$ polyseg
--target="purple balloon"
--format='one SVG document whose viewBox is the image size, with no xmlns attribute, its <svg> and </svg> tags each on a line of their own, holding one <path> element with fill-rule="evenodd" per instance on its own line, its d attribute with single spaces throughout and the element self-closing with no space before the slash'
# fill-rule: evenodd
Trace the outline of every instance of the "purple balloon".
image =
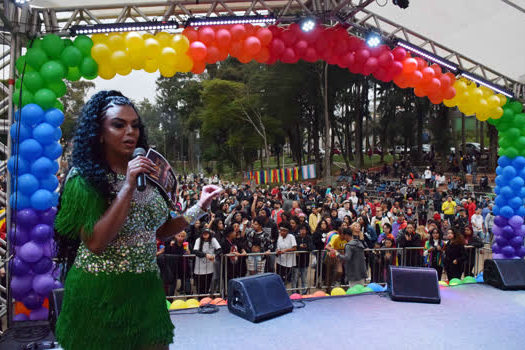
<svg viewBox="0 0 525 350">
<path fill-rule="evenodd" d="M 499 254 L 501 251 L 501 249 L 499 245 L 496 242 L 492 244 L 492 250 L 493 254 Z"/>
<path fill-rule="evenodd" d="M 494 220 L 495 225 L 502 227 L 506 225 L 507 225 L 507 219 L 505 217 L 501 216 L 496 216 Z"/>
<path fill-rule="evenodd" d="M 60 281 L 56 280 L 55 279 L 53 289 L 58 289 L 63 288 L 63 284 Z"/>
<path fill-rule="evenodd" d="M 30 291 L 22 300 L 23 303 L 28 309 L 33 310 L 40 308 L 42 306 L 43 300 L 44 298 L 39 295 L 34 291 Z"/>
<path fill-rule="evenodd" d="M 24 321 L 28 321 L 29 320 L 28 316 L 22 313 L 18 314 L 14 316 L 13 317 L 13 321 L 18 322 Z"/>
<path fill-rule="evenodd" d="M 519 249 L 522 245 L 523 247 L 523 237 L 519 236 L 516 236 L 512 238 L 509 243 L 510 243 L 511 247 L 512 245 L 515 249 Z"/>
<path fill-rule="evenodd" d="M 54 221 L 57 211 L 56 207 L 52 207 L 47 210 L 39 212 L 40 221 L 41 223 L 49 225 L 53 225 L 54 223 Z"/>
<path fill-rule="evenodd" d="M 15 222 L 18 223 L 23 226 L 27 227 L 31 227 L 37 224 L 39 219 L 37 214 L 35 210 L 28 208 L 18 211 L 15 216 Z"/>
<path fill-rule="evenodd" d="M 515 250 L 512 246 L 508 245 L 501 249 L 502 254 L 506 257 L 509 258 L 513 257 L 515 254 Z"/>
<path fill-rule="evenodd" d="M 502 234 L 502 227 L 495 225 L 493 227 L 493 233 L 494 235 L 498 235 Z"/>
<path fill-rule="evenodd" d="M 42 245 L 43 250 L 43 254 L 48 257 L 52 258 L 55 256 L 56 252 L 56 245 L 54 240 L 50 240 Z"/>
<path fill-rule="evenodd" d="M 522 235 L 520 236 L 525 237 L 525 225 L 523 225 L 517 230 L 517 234 Z"/>
<path fill-rule="evenodd" d="M 506 238 L 510 240 L 511 239 L 515 236 L 514 230 L 510 225 L 506 225 L 503 229 L 502 235 Z"/>
<path fill-rule="evenodd" d="M 43 243 L 53 237 L 54 232 L 53 228 L 49 225 L 44 224 L 41 224 L 34 226 L 32 230 L 31 231 L 31 239 L 38 243 Z"/>
<path fill-rule="evenodd" d="M 29 262 L 33 263 L 41 259 L 44 253 L 43 248 L 42 246 L 32 241 L 30 241 L 21 246 L 21 247 L 18 254 L 21 258 L 27 262 Z"/>
<path fill-rule="evenodd" d="M 12 259 L 10 263 L 11 271 L 14 276 L 23 276 L 27 274 L 30 270 L 30 265 L 18 257 L 16 255 L 13 260 Z"/>
<path fill-rule="evenodd" d="M 53 277 L 56 279 L 59 279 L 61 272 L 61 268 L 56 266 L 56 264 L 53 264 L 52 272 L 51 272 Z"/>
<path fill-rule="evenodd" d="M 19 225 L 14 226 L 14 225 L 10 228 L 9 233 L 9 239 L 17 245 L 22 245 L 28 242 L 30 239 L 29 231 L 24 227 L 19 224 Z"/>
<path fill-rule="evenodd" d="M 37 274 L 44 274 L 49 272 L 53 266 L 52 260 L 48 257 L 44 256 L 38 261 L 32 265 L 32 270 Z"/>
<path fill-rule="evenodd" d="M 51 275 L 47 274 L 42 274 L 44 275 L 36 275 L 33 279 L 33 290 L 38 294 L 45 297 L 49 295 L 54 286 L 54 279 Z"/>
<path fill-rule="evenodd" d="M 12 280 L 11 281 L 11 289 L 12 293 L 15 298 L 15 299 L 20 300 L 31 290 L 32 286 L 32 284 L 33 276 L 28 274 L 29 275 L 21 276 L 13 276 Z"/>
<path fill-rule="evenodd" d="M 518 249 L 516 249 L 517 253 L 517 255 L 521 258 L 525 257 L 525 246 L 523 246 Z"/>
<path fill-rule="evenodd" d="M 48 319 L 49 311 L 48 309 L 44 307 L 41 307 L 37 309 L 31 311 L 29 318 L 31 320 L 35 320 L 33 321 L 40 320 L 46 320 Z"/>
<path fill-rule="evenodd" d="M 497 235 L 499 236 L 495 236 L 495 241 L 499 247 L 503 247 L 509 244 L 510 243 L 508 239 L 502 235 Z"/>
<path fill-rule="evenodd" d="M 498 253 L 494 253 L 493 255 L 493 259 L 504 259 L 506 258 L 504 254 Z"/>
<path fill-rule="evenodd" d="M 523 225 L 524 221 L 522 217 L 516 215 L 514 216 L 508 220 L 508 224 L 514 228 L 514 229 L 518 229 L 519 228 Z"/>
</svg>

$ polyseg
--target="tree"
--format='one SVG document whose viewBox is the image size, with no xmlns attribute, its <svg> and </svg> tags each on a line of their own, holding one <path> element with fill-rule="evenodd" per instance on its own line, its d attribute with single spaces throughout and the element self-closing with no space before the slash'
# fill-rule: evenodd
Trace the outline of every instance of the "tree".
<svg viewBox="0 0 525 350">
<path fill-rule="evenodd" d="M 72 139 L 77 118 L 80 114 L 85 102 L 85 98 L 90 89 L 95 88 L 95 84 L 91 81 L 82 80 L 78 81 L 66 81 L 67 90 L 66 95 L 59 99 L 64 106 L 64 112 L 65 120 L 61 127 L 62 131 L 62 137 L 65 142 L 63 147 L 67 147 L 68 144 Z"/>
</svg>

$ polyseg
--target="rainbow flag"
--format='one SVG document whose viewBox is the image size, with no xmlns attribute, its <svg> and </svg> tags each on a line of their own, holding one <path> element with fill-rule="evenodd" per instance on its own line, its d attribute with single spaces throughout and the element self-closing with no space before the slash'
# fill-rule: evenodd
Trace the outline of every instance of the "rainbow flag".
<svg viewBox="0 0 525 350">
<path fill-rule="evenodd" d="M 258 186 L 260 183 L 260 172 L 258 171 L 256 171 L 254 175 L 255 175 L 255 181 Z"/>
<path fill-rule="evenodd" d="M 298 181 L 299 179 L 299 171 L 298 167 L 294 167 L 293 170 L 293 177 L 294 181 Z"/>
<path fill-rule="evenodd" d="M 283 168 L 281 169 L 279 169 L 280 178 L 280 182 L 282 183 L 286 182 L 285 179 L 285 169 Z"/>
</svg>

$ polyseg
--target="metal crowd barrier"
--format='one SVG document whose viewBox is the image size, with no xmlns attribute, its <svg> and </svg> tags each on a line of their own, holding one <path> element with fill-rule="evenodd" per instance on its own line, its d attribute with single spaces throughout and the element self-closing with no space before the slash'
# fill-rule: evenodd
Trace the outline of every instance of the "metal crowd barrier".
<svg viewBox="0 0 525 350">
<path fill-rule="evenodd" d="M 281 276 L 289 293 L 310 294 L 318 290 L 329 291 L 335 287 L 349 287 L 349 282 L 345 281 L 344 262 L 338 258 L 331 257 L 328 251 L 297 251 L 280 254 L 274 253 L 225 254 L 220 256 L 198 257 L 194 254 L 180 255 L 160 254 L 157 259 L 166 293 L 168 299 L 186 298 L 215 297 L 227 298 L 228 293 L 228 281 L 233 278 L 243 277 L 266 272 L 275 272 Z M 408 248 L 387 248 L 365 249 L 365 261 L 367 268 L 367 277 L 364 283 L 386 284 L 388 265 L 422 267 L 429 266 L 424 257 L 424 249 L 419 247 Z M 492 254 L 490 247 L 476 248 L 466 245 L 462 271 L 462 276 L 475 276 L 483 270 L 484 260 L 491 258 Z M 441 270 L 440 280 L 447 280 L 446 267 Z M 291 267 L 293 261 L 296 266 Z"/>
</svg>

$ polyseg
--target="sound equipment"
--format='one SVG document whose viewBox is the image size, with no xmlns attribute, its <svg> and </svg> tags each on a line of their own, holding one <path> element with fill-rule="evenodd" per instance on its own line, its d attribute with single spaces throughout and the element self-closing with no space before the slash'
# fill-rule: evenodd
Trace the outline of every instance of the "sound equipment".
<svg viewBox="0 0 525 350">
<path fill-rule="evenodd" d="M 440 303 L 441 300 L 438 281 L 437 271 L 432 268 L 408 267 L 400 267 L 390 266 L 388 276 L 388 289 L 392 300 L 397 301 L 422 302 L 427 303 Z"/>
<path fill-rule="evenodd" d="M 49 321 L 51 330 L 54 334 L 57 320 L 61 310 L 62 303 L 64 291 L 63 287 L 58 289 L 54 289 L 50 294 L 49 299 Z"/>
<path fill-rule="evenodd" d="M 231 313 L 246 319 L 252 322 L 257 322 L 278 316 L 292 311 L 293 307 L 283 282 L 279 275 L 272 273 L 265 273 L 247 277 L 231 279 L 228 284 L 228 308 Z"/>
<path fill-rule="evenodd" d="M 521 259 L 487 259 L 484 263 L 484 267 L 483 276 L 484 282 L 502 290 L 514 290 L 525 289 L 525 260 Z"/>
</svg>

